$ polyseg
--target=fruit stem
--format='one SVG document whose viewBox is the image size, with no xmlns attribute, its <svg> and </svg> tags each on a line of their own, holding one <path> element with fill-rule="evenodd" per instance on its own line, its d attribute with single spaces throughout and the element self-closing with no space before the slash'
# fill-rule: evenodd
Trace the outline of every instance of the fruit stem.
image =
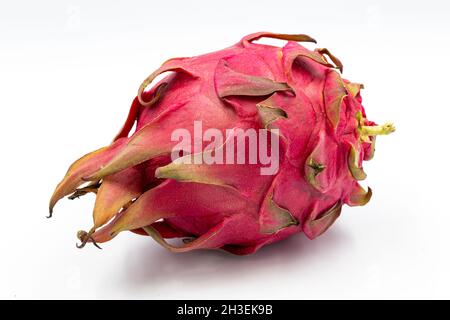
<svg viewBox="0 0 450 320">
<path fill-rule="evenodd" d="M 382 135 L 387 135 L 395 131 L 395 129 L 394 124 L 389 122 L 382 125 L 370 126 L 363 126 L 361 127 L 361 131 L 363 135 L 371 136 Z"/>
</svg>

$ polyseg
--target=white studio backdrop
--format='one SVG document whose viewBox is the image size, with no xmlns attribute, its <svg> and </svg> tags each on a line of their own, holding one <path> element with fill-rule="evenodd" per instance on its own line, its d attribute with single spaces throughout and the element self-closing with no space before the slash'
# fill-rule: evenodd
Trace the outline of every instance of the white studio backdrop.
<svg viewBox="0 0 450 320">
<path fill-rule="evenodd" d="M 0 162 L 2 170 L 1 190 L 2 212 L 0 239 L 0 298 L 14 299 L 53 298 L 114 298 L 169 299 L 226 298 L 310 299 L 317 298 L 449 298 L 450 276 L 450 213 L 448 208 L 449 118 L 448 58 L 450 54 L 450 4 L 444 1 L 163 1 L 47 1 L 1 1 L 0 6 L 0 111 L 2 142 Z M 76 231 L 89 227 L 94 197 L 89 195 L 76 201 L 63 200 L 56 206 L 54 219 L 45 219 L 49 197 L 70 164 L 81 155 L 109 143 L 122 124 L 141 81 L 168 58 L 200 54 L 228 47 L 247 34 L 262 30 L 285 33 L 306 33 L 318 40 L 318 46 L 328 48 L 344 62 L 344 78 L 365 84 L 363 99 L 369 117 L 379 123 L 394 121 L 398 132 L 378 139 L 376 157 L 364 166 L 368 176 L 365 183 L 375 191 L 371 202 L 364 207 L 344 208 L 341 217 L 327 233 L 312 242 L 301 234 L 263 249 L 253 256 L 237 257 L 220 252 L 201 251 L 178 255 L 167 252 L 152 240 L 129 233 L 122 234 L 99 250 L 92 246 L 79 250 L 75 247 Z"/>
</svg>

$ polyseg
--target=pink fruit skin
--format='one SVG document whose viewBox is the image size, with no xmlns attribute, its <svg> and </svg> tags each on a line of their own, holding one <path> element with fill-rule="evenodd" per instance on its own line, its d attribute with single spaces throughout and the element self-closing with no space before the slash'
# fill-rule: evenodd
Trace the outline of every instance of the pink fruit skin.
<svg viewBox="0 0 450 320">
<path fill-rule="evenodd" d="M 364 205 L 370 199 L 371 190 L 366 191 L 356 182 L 365 176 L 361 166 L 363 159 L 370 159 L 373 152 L 373 135 L 363 140 L 360 133 L 361 126 L 376 126 L 373 122 L 367 121 L 360 94 L 361 86 L 342 79 L 337 69 L 343 69 L 340 61 L 324 49 L 309 50 L 297 42 L 316 42 L 305 35 L 287 35 L 262 32 L 244 37 L 240 42 L 226 49 L 195 57 L 170 59 L 144 82 L 132 104 L 126 122 L 112 144 L 85 156 L 74 163 L 56 189 L 50 202 L 51 211 L 58 200 L 77 191 L 86 181 L 101 182 L 100 187 L 94 187 L 97 197 L 94 212 L 94 225 L 90 232 L 79 235 L 81 241 L 100 243 L 109 241 L 122 231 L 130 230 L 143 235 L 149 234 L 158 242 L 175 253 L 196 249 L 223 249 L 236 254 L 249 254 L 268 244 L 301 232 L 311 239 L 318 236 L 328 229 L 340 214 L 342 205 Z M 171 166 L 170 153 L 177 142 L 171 141 L 171 133 L 178 128 L 186 128 L 193 134 L 194 121 L 202 121 L 203 130 L 215 128 L 223 132 L 231 128 L 280 129 L 280 163 L 277 175 L 259 175 L 260 164 L 230 165 L 192 165 L 188 167 Z M 284 39 L 288 42 L 282 48 L 253 42 L 262 37 Z M 154 77 L 163 72 L 172 72 L 149 90 L 144 91 Z M 190 238 L 183 245 L 175 247 L 164 240 L 177 237 Z M 264 120 L 262 111 L 282 110 L 283 116 L 278 113 L 268 122 Z M 136 130 L 130 132 L 136 122 Z"/>
</svg>

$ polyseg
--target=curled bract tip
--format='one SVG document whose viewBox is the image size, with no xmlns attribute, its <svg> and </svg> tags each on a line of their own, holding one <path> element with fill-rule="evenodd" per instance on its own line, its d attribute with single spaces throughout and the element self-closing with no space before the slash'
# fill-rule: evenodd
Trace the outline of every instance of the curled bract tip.
<svg viewBox="0 0 450 320">
<path fill-rule="evenodd" d="M 350 194 L 347 203 L 350 206 L 363 206 L 369 202 L 372 196 L 372 189 L 368 186 L 367 191 L 361 186 L 358 184 L 356 184 Z"/>
<path fill-rule="evenodd" d="M 80 249 L 84 247 L 88 242 L 92 242 L 94 246 L 98 248 L 98 249 L 102 249 L 96 242 L 92 237 L 92 233 L 93 234 L 95 230 L 91 229 L 91 231 L 87 232 L 83 230 L 78 231 L 77 233 L 77 237 L 81 242 L 79 245 L 77 242 L 76 247 Z"/>
<path fill-rule="evenodd" d="M 337 57 L 330 53 L 330 51 L 326 48 L 320 48 L 316 50 L 322 55 L 324 55 L 328 56 L 333 63 L 334 63 L 335 67 L 339 70 L 342 75 L 343 71 L 343 65 L 342 63 Z"/>
<path fill-rule="evenodd" d="M 362 167 L 361 168 L 360 154 L 359 150 L 357 150 L 353 145 L 350 150 L 349 156 L 348 159 L 348 166 L 353 177 L 357 180 L 364 180 L 367 176 Z"/>
<path fill-rule="evenodd" d="M 77 189 L 70 195 L 69 194 L 68 199 L 72 200 L 77 199 L 89 193 L 94 193 L 96 194 L 101 184 L 100 181 L 93 181 L 85 187 Z M 84 179 L 82 178 L 81 178 L 82 180 Z"/>
<path fill-rule="evenodd" d="M 313 38 L 307 35 L 303 34 L 286 34 L 267 32 L 258 32 L 246 36 L 240 41 L 245 45 L 243 46 L 247 46 L 254 41 L 255 41 L 261 38 L 269 38 L 289 41 L 304 42 L 308 42 L 317 43 L 317 41 Z"/>
</svg>

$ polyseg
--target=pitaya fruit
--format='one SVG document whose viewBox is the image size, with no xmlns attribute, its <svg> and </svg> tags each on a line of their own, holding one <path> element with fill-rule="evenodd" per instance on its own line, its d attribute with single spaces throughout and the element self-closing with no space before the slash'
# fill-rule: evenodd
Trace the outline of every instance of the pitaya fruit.
<svg viewBox="0 0 450 320">
<path fill-rule="evenodd" d="M 123 231 L 130 230 L 139 234 L 152 236 L 157 242 L 175 253 L 197 249 L 222 249 L 237 254 L 249 254 L 268 244 L 302 231 L 311 240 L 326 231 L 340 215 L 343 204 L 354 206 L 367 204 L 372 194 L 371 189 L 365 190 L 358 182 L 366 177 L 361 162 L 373 158 L 376 135 L 392 133 L 395 129 L 391 123 L 380 126 L 366 119 L 360 92 L 363 86 L 341 78 L 342 66 L 340 61 L 326 49 L 308 50 L 297 42 L 316 42 L 310 36 L 261 32 L 246 36 L 237 44 L 223 50 L 196 57 L 170 59 L 150 75 L 140 87 L 123 127 L 110 145 L 87 154 L 74 163 L 57 187 L 50 201 L 50 216 L 57 201 L 67 195 L 73 199 L 89 192 L 97 193 L 92 226 L 89 232 L 79 231 L 80 248 L 90 241 L 96 245 L 110 240 Z M 216 156 L 225 151 L 239 151 L 234 144 L 235 132 L 249 129 L 265 132 L 271 156 L 278 155 L 278 170 L 273 174 L 262 174 L 267 162 L 229 163 L 206 161 L 206 156 Z M 185 128 L 196 148 L 178 150 L 179 140 L 173 140 L 174 130 Z M 288 40 L 283 48 L 253 42 L 263 37 Z M 145 90 L 157 76 L 166 72 L 172 72 L 150 89 Z M 198 123 L 205 132 L 211 133 L 208 139 L 195 133 Z M 168 242 L 168 238 L 184 238 L 183 244 L 177 246 Z M 184 157 L 172 161 L 174 151 Z M 256 137 L 260 142 L 265 136 L 260 134 Z M 217 132 L 226 138 L 218 139 Z M 135 124 L 136 130 L 128 135 Z M 246 150 L 244 156 L 251 157 Z"/>
</svg>

